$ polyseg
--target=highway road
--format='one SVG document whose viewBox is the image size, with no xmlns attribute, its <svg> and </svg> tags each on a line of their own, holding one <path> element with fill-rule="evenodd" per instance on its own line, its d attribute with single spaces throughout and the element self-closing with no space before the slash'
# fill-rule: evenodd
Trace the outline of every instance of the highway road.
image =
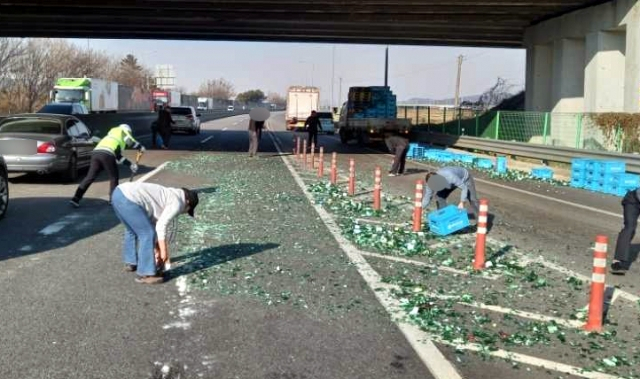
<svg viewBox="0 0 640 379">
<path fill-rule="evenodd" d="M 291 151 L 294 133 L 285 132 L 283 114 L 275 114 L 268 124 L 273 133 L 264 133 L 258 158 L 247 157 L 247 115 L 207 122 L 200 136 L 174 136 L 171 151 L 148 150 L 137 178 L 168 185 L 199 188 L 204 194 L 196 220 L 181 222 L 176 267 L 168 282 L 159 286 L 136 285 L 131 274 L 123 272 L 120 256 L 122 230 L 106 201 L 108 184 L 105 177 L 91 187 L 80 209 L 73 209 L 66 203 L 75 190 L 75 184 L 64 184 L 52 177 L 11 175 L 11 208 L 0 225 L 0 320 L 3 352 L 0 356 L 0 377 L 31 378 L 160 378 L 159 370 L 165 365 L 172 378 L 419 378 L 442 377 L 443 366 L 451 365 L 464 378 L 507 378 L 572 377 L 524 363 L 515 371 L 511 363 L 498 359 L 488 360 L 438 344 L 443 356 L 435 369 L 427 358 L 417 336 L 405 333 L 401 322 L 387 313 L 389 309 L 353 258 L 303 193 L 286 153 Z M 599 234 L 609 235 L 612 247 L 621 224 L 619 198 L 536 183 L 495 181 L 477 174 L 479 195 L 489 198 L 494 217 L 490 237 L 522 252 L 585 275 L 591 273 L 593 239 Z M 391 159 L 381 147 L 366 148 L 341 145 L 337 137 L 321 135 L 319 140 L 327 153 L 338 151 L 341 170 L 346 170 L 348 157 L 356 158 L 359 181 L 372 183 L 374 166 L 388 167 Z M 415 180 L 422 178 L 429 166 L 410 162 L 408 175 L 383 179 L 384 192 L 411 197 Z M 632 296 L 640 295 L 637 285 L 637 266 L 625 277 L 606 276 L 608 281 Z M 557 357 L 561 363 L 578 364 L 569 358 Z M 129 172 L 121 170 L 122 181 L 129 179 Z M 380 271 L 382 266 L 371 259 L 370 264 Z M 637 319 L 630 331 L 638 335 Z M 154 170 L 169 161 L 164 170 Z"/>
</svg>

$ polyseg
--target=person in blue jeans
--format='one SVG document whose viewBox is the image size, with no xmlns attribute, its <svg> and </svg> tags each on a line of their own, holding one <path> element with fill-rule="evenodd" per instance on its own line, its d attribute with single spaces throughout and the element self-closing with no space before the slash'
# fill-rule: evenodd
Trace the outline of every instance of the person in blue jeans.
<svg viewBox="0 0 640 379">
<path fill-rule="evenodd" d="M 426 210 L 434 196 L 436 197 L 437 208 L 440 209 L 447 205 L 447 199 L 452 192 L 457 188 L 461 190 L 460 201 L 458 204 L 458 209 L 465 209 L 465 202 L 468 202 L 477 220 L 479 209 L 479 203 L 474 180 L 467 169 L 460 167 L 443 167 L 435 171 L 428 172 L 425 177 L 425 183 L 422 204 L 424 210 Z"/>
<path fill-rule="evenodd" d="M 156 184 L 137 182 L 128 182 L 119 185 L 115 190 L 112 197 L 112 205 L 116 215 L 125 227 L 122 253 L 126 271 L 137 272 L 136 282 L 147 284 L 158 284 L 164 281 L 163 275 L 158 274 L 156 263 L 155 250 L 157 245 L 159 258 L 158 263 L 162 268 L 169 255 L 167 232 L 169 223 L 180 214 L 186 213 L 194 218 L 194 210 L 199 201 L 198 196 L 195 191 L 184 188 L 170 188 Z"/>
</svg>

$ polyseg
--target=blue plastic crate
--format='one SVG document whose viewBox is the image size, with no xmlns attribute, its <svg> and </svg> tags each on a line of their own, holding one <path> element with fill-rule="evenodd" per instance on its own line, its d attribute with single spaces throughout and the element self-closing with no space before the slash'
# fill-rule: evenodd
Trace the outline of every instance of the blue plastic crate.
<svg viewBox="0 0 640 379">
<path fill-rule="evenodd" d="M 601 162 L 601 167 L 602 171 L 606 174 L 620 174 L 625 172 L 626 170 L 626 165 L 624 161 L 605 161 Z"/>
<path fill-rule="evenodd" d="M 615 195 L 617 193 L 617 189 L 619 188 L 621 188 L 614 183 L 612 182 L 610 183 L 606 183 L 603 185 L 602 192 L 609 194 Z"/>
<path fill-rule="evenodd" d="M 494 165 L 493 161 L 490 159 L 484 158 L 480 158 L 476 160 L 475 165 L 480 168 L 485 169 L 492 169 Z"/>
<path fill-rule="evenodd" d="M 615 176 L 618 186 L 628 188 L 636 188 L 640 187 L 640 175 L 630 174 L 620 174 Z"/>
<path fill-rule="evenodd" d="M 584 158 L 576 158 L 572 160 L 571 164 L 572 170 L 581 170 L 586 171 L 588 162 L 592 161 L 592 160 Z"/>
<path fill-rule="evenodd" d="M 429 227 L 432 232 L 441 236 L 446 236 L 469 226 L 469 221 L 467 211 L 458 209 L 456 205 L 451 205 L 433 212 L 428 215 Z"/>
<path fill-rule="evenodd" d="M 586 180 L 587 176 L 588 178 L 587 172 L 586 170 L 576 171 L 577 170 L 572 170 L 571 173 L 571 178 L 572 180 L 576 179 L 577 180 Z M 590 176 L 593 177 L 593 176 L 594 175 Z"/>
<path fill-rule="evenodd" d="M 570 186 L 576 188 L 584 188 L 586 184 L 586 179 L 582 178 L 572 178 L 570 182 Z"/>
<path fill-rule="evenodd" d="M 604 188 L 604 184 L 600 182 L 596 181 L 588 181 L 585 186 L 584 188 L 591 191 L 598 192 L 603 192 Z"/>
<path fill-rule="evenodd" d="M 452 153 L 446 152 L 441 152 L 437 154 L 437 160 L 441 162 L 451 162 L 454 160 L 454 156 Z"/>
<path fill-rule="evenodd" d="M 466 154 L 464 154 L 460 156 L 460 161 L 464 163 L 474 164 L 475 156 Z"/>
<path fill-rule="evenodd" d="M 531 175 L 536 178 L 543 179 L 553 179 L 553 174 L 554 174 L 553 170 L 547 167 L 539 167 L 537 168 L 533 168 L 531 171 Z"/>
<path fill-rule="evenodd" d="M 496 160 L 496 172 L 502 174 L 506 173 L 507 171 L 507 158 L 505 157 L 497 157 Z"/>
<path fill-rule="evenodd" d="M 421 147 L 415 147 L 411 155 L 412 158 L 416 158 L 419 159 L 423 157 L 425 148 Z"/>
</svg>

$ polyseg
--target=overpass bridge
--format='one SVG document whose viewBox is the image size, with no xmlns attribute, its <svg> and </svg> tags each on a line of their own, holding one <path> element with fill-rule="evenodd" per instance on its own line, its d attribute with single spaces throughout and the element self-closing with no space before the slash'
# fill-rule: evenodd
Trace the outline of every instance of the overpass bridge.
<svg viewBox="0 0 640 379">
<path fill-rule="evenodd" d="M 42 1 L 0 1 L 0 34 L 9 36 L 107 38 L 126 38 L 288 41 L 358 43 L 523 47 L 525 29 L 546 20 L 606 1 L 600 0 L 447 0 L 389 0 L 331 0 L 309 1 L 286 0 L 194 1 L 161 0 L 157 1 L 132 1 L 128 0 L 93 2 L 73 0 L 54 4 Z"/>
<path fill-rule="evenodd" d="M 0 1 L 0 36 L 222 40 L 400 44 L 527 48 L 526 108 L 530 110 L 562 112 L 640 112 L 640 7 L 636 0 L 412 0 L 322 0 L 305 2 L 294 0 L 243 0 L 233 1 L 209 0 L 103 1 L 69 0 L 60 4 L 42 0 Z"/>
</svg>

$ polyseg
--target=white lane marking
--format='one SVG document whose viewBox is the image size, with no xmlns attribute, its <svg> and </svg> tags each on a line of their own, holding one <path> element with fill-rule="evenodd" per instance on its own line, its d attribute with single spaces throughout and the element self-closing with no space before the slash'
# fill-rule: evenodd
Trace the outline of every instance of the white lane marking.
<svg viewBox="0 0 640 379">
<path fill-rule="evenodd" d="M 78 219 L 82 217 L 81 214 L 73 213 L 63 217 L 59 220 L 47 226 L 37 233 L 47 236 L 49 236 L 57 233 L 64 229 L 67 226 L 74 223 Z"/>
<path fill-rule="evenodd" d="M 203 144 L 214 138 L 214 136 L 210 136 L 206 138 L 199 143 Z"/>
<path fill-rule="evenodd" d="M 165 168 L 169 161 L 163 163 L 162 164 L 152 171 L 148 173 L 136 180 L 136 182 L 144 182 L 146 181 L 158 173 Z"/>
<path fill-rule="evenodd" d="M 366 260 L 348 240 L 343 237 L 338 226 L 328 213 L 320 206 L 314 203 L 312 195 L 307 190 L 304 183 L 293 167 L 285 157 L 280 156 L 296 182 L 328 229 L 366 282 L 378 300 L 393 317 L 400 308 L 400 302 L 395 298 L 376 290 L 377 288 L 386 287 L 378 273 L 372 269 Z M 453 365 L 449 362 L 428 337 L 426 333 L 422 332 L 417 326 L 405 323 L 400 323 L 394 320 L 395 323 L 421 359 L 436 379 L 463 379 Z M 280 143 L 268 127 L 270 139 L 282 155 Z"/>
</svg>

